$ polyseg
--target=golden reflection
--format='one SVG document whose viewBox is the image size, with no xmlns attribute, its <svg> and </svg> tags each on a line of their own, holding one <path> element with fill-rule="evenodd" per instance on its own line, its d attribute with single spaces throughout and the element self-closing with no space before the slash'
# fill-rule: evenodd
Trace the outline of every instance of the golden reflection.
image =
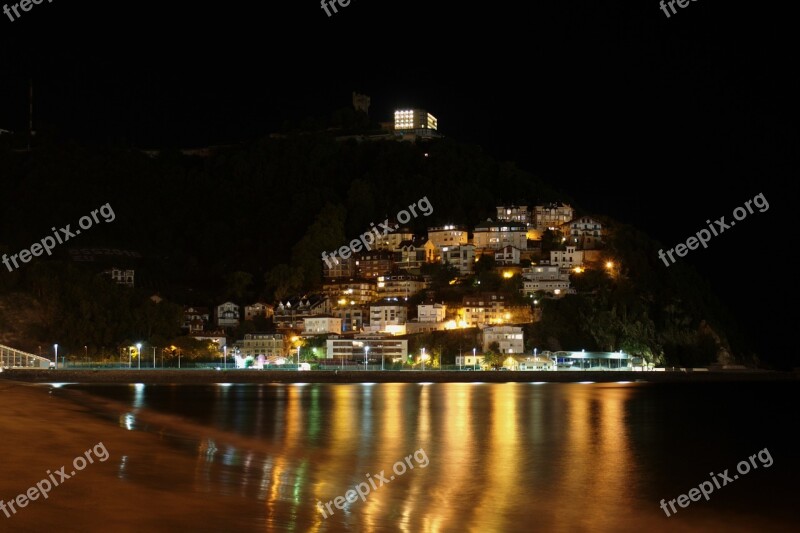
<svg viewBox="0 0 800 533">
<path fill-rule="evenodd" d="M 404 502 L 397 527 L 404 532 L 416 531 L 418 527 L 411 522 L 419 517 L 419 502 L 425 500 L 425 493 L 419 476 L 413 476 L 413 470 L 403 475 L 403 482 L 411 485 L 406 490 L 408 496 Z M 416 431 L 417 437 L 416 442 L 412 443 L 412 448 L 417 449 L 417 442 L 421 447 L 430 442 L 431 427 L 431 390 L 441 391 L 441 388 L 434 389 L 435 385 L 423 384 L 416 384 L 419 389 L 419 407 Z M 408 450 L 393 461 L 402 461 L 412 450 Z"/>
<path fill-rule="evenodd" d="M 520 507 L 520 487 L 523 486 L 519 477 L 520 463 L 530 451 L 519 449 L 519 429 L 517 423 L 517 413 L 519 406 L 518 390 L 527 384 L 507 383 L 489 388 L 490 422 L 487 426 L 488 434 L 484 437 L 485 449 L 482 459 L 482 474 L 486 484 L 480 489 L 478 507 L 484 510 L 491 509 L 490 513 L 484 512 L 474 515 L 478 529 L 489 530 L 497 528 L 497 517 L 511 516 Z"/>
<path fill-rule="evenodd" d="M 323 451 L 317 453 L 314 462 L 314 472 L 311 477 L 313 494 L 304 499 L 304 512 L 313 517 L 310 525 L 311 531 L 317 531 L 324 526 L 331 527 L 331 522 L 341 522 L 347 508 L 343 509 L 332 507 L 334 513 L 326 518 L 316 508 L 317 502 L 321 502 L 323 509 L 326 504 L 349 489 L 349 479 L 358 474 L 351 471 L 358 448 L 359 431 L 358 424 L 361 404 L 360 385 L 340 385 L 325 388 L 331 400 L 329 406 L 323 405 L 325 416 L 330 422 L 325 429 L 328 438 Z M 370 448 L 374 449 L 380 443 L 372 442 Z"/>
<path fill-rule="evenodd" d="M 479 464 L 474 432 L 471 421 L 472 399 L 476 386 L 470 383 L 458 383 L 441 389 L 443 400 L 441 408 L 441 434 L 445 443 L 453 443 L 446 453 L 446 460 L 441 460 L 427 476 L 440 478 L 447 479 L 447 483 L 429 494 L 430 501 L 433 512 L 424 517 L 424 531 L 456 531 L 464 522 L 464 508 L 460 505 L 452 505 L 452 502 L 465 501 L 464 490 L 472 484 L 475 467 Z M 429 457 L 433 455 L 440 456 L 441 451 L 437 448 L 425 450 Z"/>
<path fill-rule="evenodd" d="M 592 385 L 572 384 L 563 396 L 566 403 L 566 433 L 558 438 L 564 440 L 563 456 L 559 461 L 562 474 L 560 481 L 554 485 L 551 496 L 557 499 L 570 499 L 575 513 L 555 513 L 550 516 L 559 528 L 579 527 L 603 530 L 616 524 L 616 518 L 604 512 L 586 512 L 587 509 L 601 509 L 597 502 L 612 502 L 630 490 L 629 483 L 629 472 L 632 467 L 628 432 L 624 420 L 625 409 L 624 405 L 631 393 L 631 388 L 610 384 L 604 385 L 596 384 Z"/>
<path fill-rule="evenodd" d="M 531 516 L 536 516 L 536 527 L 546 531 L 612 530 L 620 519 L 599 502 L 616 502 L 637 482 L 626 418 L 626 403 L 632 399 L 635 386 L 612 384 L 477 384 L 473 383 L 417 384 L 392 383 L 376 385 L 344 385 L 276 386 L 250 408 L 250 414 L 263 408 L 268 434 L 258 436 L 274 450 L 262 462 L 252 481 L 260 480 L 258 494 L 263 506 L 266 532 L 277 525 L 289 531 L 350 531 L 377 532 L 390 530 L 406 532 L 509 531 L 532 527 Z M 223 445 L 207 438 L 199 444 L 195 480 L 198 490 L 209 492 L 220 479 L 218 469 L 226 466 L 217 447 Z M 381 472 L 391 481 L 375 487 L 362 499 L 336 506 L 333 502 L 370 476 L 376 483 Z M 400 475 L 392 467 L 422 448 L 430 463 L 424 468 L 412 457 L 413 466 Z M 310 438 L 311 420 L 316 418 L 318 438 Z M 249 450 L 240 450 L 236 459 L 248 457 Z M 319 510 L 333 504 L 326 518 Z M 247 460 L 255 469 L 260 462 Z"/>
<path fill-rule="evenodd" d="M 371 466 L 361 474 L 367 480 L 367 473 L 371 476 L 379 474 L 381 470 L 388 468 L 399 458 L 409 453 L 405 429 L 407 421 L 405 417 L 408 402 L 414 399 L 408 394 L 412 391 L 407 384 L 393 383 L 381 384 L 374 392 L 376 397 L 374 407 L 378 416 L 376 432 L 379 450 L 365 461 Z M 378 530 L 386 515 L 390 510 L 390 505 L 392 501 L 391 494 L 383 487 L 370 493 L 367 502 L 358 501 L 364 506 L 360 513 L 364 520 L 359 520 L 359 525 L 366 531 Z"/>
</svg>

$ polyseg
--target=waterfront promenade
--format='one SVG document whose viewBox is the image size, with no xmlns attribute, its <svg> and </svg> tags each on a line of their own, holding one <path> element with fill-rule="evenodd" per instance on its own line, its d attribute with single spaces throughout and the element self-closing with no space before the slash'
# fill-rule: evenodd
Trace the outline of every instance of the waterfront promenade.
<svg viewBox="0 0 800 533">
<path fill-rule="evenodd" d="M 177 384 L 250 383 L 424 383 L 469 382 L 499 383 L 508 382 L 542 382 L 569 383 L 594 382 L 598 383 L 633 382 L 671 383 L 678 382 L 729 382 L 800 381 L 800 372 L 736 371 L 565 371 L 491 371 L 405 370 L 401 371 L 359 370 L 294 371 L 280 370 L 135 370 L 86 370 L 8 369 L 0 373 L 0 379 L 33 383 L 122 383 Z"/>
</svg>

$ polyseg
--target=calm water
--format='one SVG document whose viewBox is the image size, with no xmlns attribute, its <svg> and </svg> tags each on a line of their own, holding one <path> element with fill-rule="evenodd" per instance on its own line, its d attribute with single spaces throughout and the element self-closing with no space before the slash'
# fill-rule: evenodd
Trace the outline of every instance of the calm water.
<svg viewBox="0 0 800 533">
<path fill-rule="evenodd" d="M 792 435 L 797 423 L 798 390 L 787 384 L 654 385 L 650 384 L 508 384 L 364 384 L 350 385 L 70 386 L 60 389 L 65 396 L 80 390 L 79 402 L 103 406 L 100 415 L 127 429 L 160 435 L 165 448 L 196 460 L 196 471 L 184 480 L 163 463 L 157 473 L 117 457 L 120 478 L 145 486 L 176 486 L 188 494 L 235 496 L 253 502 L 253 514 L 232 520 L 230 531 L 464 531 L 487 532 L 544 531 L 797 531 L 798 438 Z M 738 463 L 766 448 L 774 464 L 768 467 L 757 457 L 757 467 L 738 479 L 667 518 L 659 506 L 661 499 L 674 499 L 728 468 L 731 478 Z M 369 494 L 352 502 L 334 499 L 370 478 L 360 490 Z M 203 517 L 186 516 L 186 530 L 203 530 Z M 332 500 L 331 513 L 323 506 Z"/>
</svg>

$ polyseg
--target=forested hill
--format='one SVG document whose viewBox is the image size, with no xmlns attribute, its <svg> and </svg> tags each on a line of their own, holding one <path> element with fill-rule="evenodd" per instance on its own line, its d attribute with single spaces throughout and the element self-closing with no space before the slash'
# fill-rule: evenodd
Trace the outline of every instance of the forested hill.
<svg viewBox="0 0 800 533">
<path fill-rule="evenodd" d="M 207 157 L 187 156 L 175 151 L 150 155 L 139 150 L 40 141 L 32 152 L 14 151 L 0 139 L 0 174 L 4 188 L 0 224 L 0 252 L 14 253 L 52 234 L 52 227 L 76 226 L 79 218 L 107 203 L 114 208 L 114 221 L 98 223 L 55 250 L 53 258 L 35 258 L 33 262 L 70 261 L 69 247 L 99 247 L 134 250 L 143 256 L 135 262 L 138 291 L 157 291 L 173 303 L 202 305 L 225 298 L 271 298 L 276 276 L 284 276 L 283 284 L 305 290 L 320 285 L 320 253 L 337 247 L 425 196 L 434 207 L 431 216 L 413 218 L 409 225 L 422 235 L 428 226 L 449 223 L 473 225 L 496 215 L 496 206 L 508 203 L 533 205 L 557 200 L 575 203 L 568 193 L 508 163 L 497 161 L 477 147 L 446 139 L 422 143 L 337 141 L 330 133 L 295 134 L 216 149 Z M 553 327 L 553 333 L 541 332 L 543 339 L 556 334 L 600 348 L 617 345 L 629 334 L 657 354 L 672 342 L 691 347 L 684 360 L 702 364 L 713 357 L 707 341 L 716 334 L 724 345 L 730 340 L 735 356 L 748 356 L 747 347 L 736 338 L 736 327 L 699 277 L 683 264 L 664 269 L 657 261 L 655 242 L 632 228 L 623 228 L 610 238 L 610 248 L 623 263 L 626 283 L 588 288 L 607 300 L 592 299 L 591 305 L 564 300 L 553 304 L 541 327 Z M 41 277 L 82 279 L 73 269 L 44 269 L 23 265 L 16 272 L 0 274 L 0 292 L 31 292 L 42 283 Z M 43 327 L 42 335 L 70 335 L 67 324 L 78 324 L 79 318 L 65 319 L 83 305 L 73 299 L 89 289 L 57 292 L 64 319 Z M 113 342 L 127 326 L 115 318 L 115 327 L 104 328 L 102 343 Z M 157 335 L 169 336 L 168 325 L 176 316 L 174 308 L 158 319 Z M 153 324 L 138 324 L 137 335 L 153 334 Z M 238 272 L 249 273 L 250 285 L 231 275 Z M 103 311 L 95 309 L 93 321 L 102 320 Z M 713 331 L 698 338 L 700 329 Z"/>
<path fill-rule="evenodd" d="M 321 134 L 262 140 L 245 145 L 221 149 L 211 157 L 185 157 L 176 152 L 163 152 L 154 158 L 135 150 L 44 144 L 32 154 L 0 150 L 0 172 L 5 190 L 0 222 L 0 243 L 15 251 L 51 233 L 51 226 L 77 225 L 78 218 L 109 202 L 117 215 L 113 222 L 97 225 L 73 240 L 75 246 L 99 245 L 131 248 L 161 259 L 162 278 L 202 286 L 213 285 L 226 272 L 237 270 L 259 273 L 288 260 L 298 242 L 302 250 L 307 229 L 319 218 L 330 235 L 317 239 L 320 248 L 312 250 L 318 265 L 321 250 L 340 247 L 345 238 L 358 234 L 425 196 L 433 206 L 433 215 L 414 219 L 409 224 L 422 233 L 428 225 L 446 222 L 472 224 L 496 215 L 495 206 L 505 202 L 527 202 L 569 199 L 510 163 L 499 163 L 474 146 L 465 146 L 448 139 L 419 145 L 395 142 L 336 142 L 332 136 Z"/>
</svg>

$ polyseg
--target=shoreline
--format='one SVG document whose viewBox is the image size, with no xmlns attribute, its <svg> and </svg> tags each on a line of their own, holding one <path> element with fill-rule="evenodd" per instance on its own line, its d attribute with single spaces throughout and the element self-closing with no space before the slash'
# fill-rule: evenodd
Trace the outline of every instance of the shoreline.
<svg viewBox="0 0 800 533">
<path fill-rule="evenodd" d="M 575 383 L 586 382 L 603 383 L 626 382 L 674 383 L 724 382 L 800 382 L 800 372 L 744 371 L 691 372 L 591 371 L 441 371 L 435 370 L 375 371 L 371 370 L 319 371 L 221 370 L 66 370 L 42 369 L 7 369 L 0 373 L 0 380 L 34 383 L 69 383 L 128 384 L 132 383 L 155 384 L 199 384 L 233 383 L 242 384 L 285 383 L 493 383 L 520 382 Z"/>
<path fill-rule="evenodd" d="M 199 480 L 196 456 L 175 449 L 162 435 L 145 431 L 131 431 L 116 417 L 127 412 L 108 402 L 77 402 L 75 393 L 54 395 L 51 388 L 3 379 L 8 370 L 0 373 L 0 390 L 6 403 L 0 413 L 0 427 L 4 432 L 3 471 L 0 477 L 0 501 L 5 502 L 7 514 L 0 512 L 0 531 L 115 531 L 124 532 L 147 531 L 179 531 L 185 524 L 187 515 L 203 516 L 211 530 L 223 530 L 227 527 L 241 531 L 263 531 L 263 527 L 246 529 L 247 520 L 235 517 L 257 516 L 262 506 L 257 501 L 234 494 L 216 494 L 214 507 L 208 505 L 204 488 Z M 8 505 L 45 480 L 52 482 L 45 497 L 30 497 L 25 504 Z M 75 466 L 75 460 L 100 444 L 106 452 L 105 460 L 98 453 L 82 470 Z M 163 472 L 175 473 L 175 479 L 169 479 Z M 132 513 L 130 509 L 146 509 L 148 512 Z M 63 477 L 58 474 L 59 467 L 67 474 Z M 113 416 L 97 416 L 100 411 Z M 175 432 L 179 436 L 195 434 Z"/>
</svg>

